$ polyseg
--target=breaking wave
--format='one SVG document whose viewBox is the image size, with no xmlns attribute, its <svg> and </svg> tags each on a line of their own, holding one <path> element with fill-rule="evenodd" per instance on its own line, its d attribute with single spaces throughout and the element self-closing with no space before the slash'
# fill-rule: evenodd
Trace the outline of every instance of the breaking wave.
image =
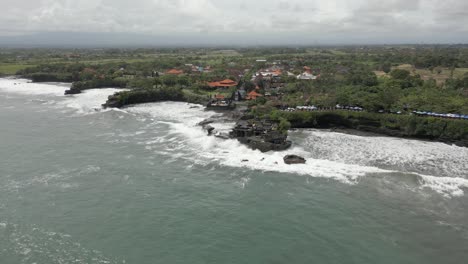
<svg viewBox="0 0 468 264">
<path fill-rule="evenodd" d="M 61 108 L 64 107 L 74 110 L 78 114 L 88 114 L 102 111 L 102 105 L 107 99 L 111 95 L 119 91 L 126 90 L 124 89 L 111 88 L 95 89 L 91 89 L 83 91 L 79 94 L 71 95 L 64 95 L 65 91 L 70 88 L 71 84 L 69 83 L 32 83 L 30 80 L 24 79 L 4 78 L 0 78 L 0 90 L 8 94 L 15 94 L 41 96 L 30 100 L 44 105 L 55 105 Z"/>
<path fill-rule="evenodd" d="M 145 122 L 162 133 L 135 135 L 125 139 L 134 141 L 157 153 L 170 156 L 174 159 L 183 159 L 199 165 L 218 165 L 256 170 L 304 175 L 331 179 L 350 184 L 357 183 L 362 177 L 398 174 L 403 174 L 412 179 L 417 179 L 419 189 L 430 189 L 447 196 L 459 196 L 464 194 L 464 190 L 468 188 L 468 149 L 440 143 L 384 137 L 359 136 L 320 130 L 307 130 L 291 131 L 290 136 L 294 143 L 288 151 L 263 153 L 248 148 L 235 140 L 225 140 L 209 136 L 196 124 L 206 119 L 220 114 L 206 111 L 200 106 L 187 103 L 165 102 L 139 105 L 116 111 L 132 115 L 137 119 Z M 100 89 L 88 90 L 79 95 L 64 96 L 64 91 L 69 88 L 69 84 L 36 84 L 23 79 L 0 79 L 0 90 L 7 94 L 44 95 L 33 100 L 44 100 L 45 104 L 73 110 L 77 114 L 86 114 L 103 112 L 101 106 L 111 94 L 115 93 L 118 89 Z M 283 157 L 287 154 L 296 154 L 307 158 L 307 164 L 291 166 L 284 164 Z M 211 124 L 219 131 L 229 131 L 234 122 L 219 122 Z M 54 103 L 48 103 L 52 96 Z"/>
<path fill-rule="evenodd" d="M 263 153 L 248 148 L 235 140 L 225 140 L 209 136 L 196 124 L 207 118 L 213 117 L 216 113 L 208 112 L 189 104 L 165 102 L 161 103 L 140 105 L 125 109 L 130 113 L 141 115 L 149 115 L 156 125 L 168 127 L 167 135 L 149 139 L 144 143 L 148 148 L 165 155 L 170 155 L 204 165 L 215 162 L 225 166 L 254 169 L 255 170 L 289 173 L 332 179 L 351 184 L 357 183 L 362 176 L 383 174 L 387 175 L 405 173 L 410 178 L 418 179 L 420 189 L 428 188 L 447 196 L 457 196 L 465 194 L 463 189 L 468 188 L 467 172 L 468 168 L 466 161 L 468 154 L 468 149 L 439 143 L 384 137 L 366 137 L 325 131 L 309 130 L 296 131 L 289 134 L 294 143 L 292 148 L 288 151 Z M 283 157 L 287 154 L 299 154 L 307 159 L 307 164 L 291 166 L 284 164 Z M 224 122 L 212 124 L 217 130 L 226 130 L 228 126 Z M 161 145 L 166 146 L 161 150 Z"/>
<path fill-rule="evenodd" d="M 102 104 L 105 103 L 108 97 L 119 91 L 122 91 L 122 89 L 110 88 L 103 89 L 94 89 L 86 90 L 79 94 L 74 95 L 66 96 L 66 98 L 63 102 L 59 103 L 71 109 L 75 109 L 77 114 L 88 114 L 97 112 L 102 110 Z"/>
<path fill-rule="evenodd" d="M 46 83 L 32 83 L 30 80 L 24 79 L 4 78 L 0 78 L 0 91 L 17 94 L 30 95 L 42 95 L 63 96 L 65 91 L 70 88 L 70 84 L 66 83 L 44 84 Z"/>
</svg>

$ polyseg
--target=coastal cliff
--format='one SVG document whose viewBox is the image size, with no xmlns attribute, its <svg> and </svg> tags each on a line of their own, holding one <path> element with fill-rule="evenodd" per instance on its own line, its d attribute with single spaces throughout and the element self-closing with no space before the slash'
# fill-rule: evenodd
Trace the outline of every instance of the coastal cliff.
<svg viewBox="0 0 468 264">
<path fill-rule="evenodd" d="M 351 129 L 396 137 L 410 138 L 439 141 L 460 146 L 468 147 L 468 122 L 463 120 L 446 119 L 427 117 L 420 117 L 412 115 L 398 115 L 356 112 L 333 111 L 335 112 L 281 112 L 281 116 L 288 120 L 293 128 L 343 129 Z"/>
<path fill-rule="evenodd" d="M 78 94 L 85 90 L 89 89 L 106 88 L 125 88 L 127 84 L 128 83 L 124 80 L 116 79 L 112 79 L 108 78 L 110 79 L 100 79 L 85 81 L 81 81 L 73 82 L 73 83 L 70 89 L 65 91 L 65 94 Z"/>
<path fill-rule="evenodd" d="M 208 99 L 203 96 L 194 94 L 182 89 L 173 87 L 158 87 L 160 88 L 142 89 L 137 89 L 129 91 L 124 91 L 116 93 L 113 95 L 109 96 L 108 100 L 103 104 L 103 107 L 108 108 L 120 108 L 129 105 L 135 104 L 156 102 L 167 101 L 175 101 L 193 103 L 201 104 L 205 104 Z"/>
</svg>

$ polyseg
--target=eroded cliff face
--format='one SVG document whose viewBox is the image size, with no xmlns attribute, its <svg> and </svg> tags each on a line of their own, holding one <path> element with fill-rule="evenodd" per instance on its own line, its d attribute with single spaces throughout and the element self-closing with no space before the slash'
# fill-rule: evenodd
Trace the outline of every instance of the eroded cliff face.
<svg viewBox="0 0 468 264">
<path fill-rule="evenodd" d="M 414 138 L 419 139 L 439 141 L 460 146 L 468 147 L 468 121 L 462 120 L 446 119 L 405 115 L 396 115 L 365 113 L 325 112 L 298 112 L 294 113 L 283 113 L 283 115 L 291 124 L 293 128 L 343 129 L 352 129 L 395 137 Z"/>
</svg>

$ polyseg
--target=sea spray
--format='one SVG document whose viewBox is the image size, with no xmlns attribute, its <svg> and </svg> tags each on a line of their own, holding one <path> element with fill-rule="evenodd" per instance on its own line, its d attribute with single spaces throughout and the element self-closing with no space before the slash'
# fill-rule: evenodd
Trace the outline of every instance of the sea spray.
<svg viewBox="0 0 468 264">
<path fill-rule="evenodd" d="M 407 173 L 409 178 L 418 175 L 422 187 L 432 189 L 443 194 L 462 195 L 466 189 L 468 149 L 439 143 L 384 137 L 375 137 L 351 135 L 320 130 L 303 130 L 290 132 L 290 138 L 295 143 L 289 151 L 262 153 L 249 149 L 235 140 L 225 140 L 208 136 L 196 123 L 219 114 L 205 110 L 192 104 L 171 102 L 157 103 L 131 106 L 121 110 L 105 110 L 122 112 L 122 115 L 131 114 L 138 120 L 151 122 L 152 128 L 164 126 L 168 129 L 165 135 L 159 135 L 157 139 L 143 137 L 145 148 L 154 150 L 161 154 L 169 155 L 173 158 L 185 159 L 195 163 L 206 164 L 215 163 L 226 166 L 334 179 L 345 183 L 357 183 L 360 178 L 370 174 Z M 107 97 L 118 90 L 110 88 L 89 90 L 79 95 L 64 96 L 62 92 L 70 86 L 66 84 L 36 84 L 24 79 L 0 79 L 0 90 L 8 94 L 31 95 L 41 97 L 33 99 L 47 107 L 51 105 L 62 108 L 73 109 L 75 114 L 83 115 L 102 112 L 101 105 Z M 287 154 L 299 154 L 308 160 L 306 164 L 290 166 L 285 164 L 282 159 Z M 219 131 L 229 132 L 235 121 L 231 123 L 221 122 L 211 124 Z"/>
<path fill-rule="evenodd" d="M 168 141 L 172 142 L 170 148 L 166 148 L 165 154 L 173 155 L 202 164 L 213 162 L 232 167 L 242 167 L 257 170 L 295 174 L 332 179 L 347 183 L 357 183 L 361 177 L 371 174 L 407 173 L 409 177 L 420 177 L 421 184 L 443 194 L 460 195 L 465 187 L 464 179 L 468 170 L 467 166 L 463 161 L 468 153 L 468 149 L 438 143 L 382 137 L 366 137 L 325 131 L 311 130 L 297 131 L 290 134 L 294 144 L 292 149 L 286 151 L 262 153 L 248 148 L 233 139 L 225 140 L 209 136 L 196 124 L 204 119 L 212 117 L 215 113 L 192 107 L 184 103 L 167 102 L 161 103 L 139 105 L 127 109 L 131 113 L 149 115 L 156 120 L 164 120 L 163 124 L 168 125 Z M 307 163 L 303 165 L 286 165 L 283 161 L 283 156 L 290 153 L 299 154 L 307 159 Z M 226 124 L 210 124 L 217 129 L 227 130 Z M 436 185 L 438 177 L 432 175 L 455 177 L 448 181 L 442 177 Z M 174 144 L 174 134 L 179 136 Z M 437 168 L 436 164 L 442 165 Z"/>
</svg>

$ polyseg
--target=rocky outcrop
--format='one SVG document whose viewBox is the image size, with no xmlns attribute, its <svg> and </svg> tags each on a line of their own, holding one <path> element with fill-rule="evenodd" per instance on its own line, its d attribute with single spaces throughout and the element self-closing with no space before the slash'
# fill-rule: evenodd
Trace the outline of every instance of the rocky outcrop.
<svg viewBox="0 0 468 264">
<path fill-rule="evenodd" d="M 239 142 L 245 144 L 250 148 L 254 150 L 260 150 L 261 152 L 278 151 L 282 151 L 287 149 L 291 147 L 292 143 L 291 141 L 287 141 L 287 140 L 280 142 L 276 142 L 274 143 L 265 141 L 260 137 L 250 137 L 248 138 L 238 138 Z"/>
<path fill-rule="evenodd" d="M 105 108 L 119 108 L 128 105 L 157 102 L 166 101 L 185 101 L 183 93 L 181 89 L 172 89 L 165 87 L 164 88 L 152 89 L 137 89 L 128 91 L 118 92 L 113 95 L 111 95 L 103 106 Z"/>
<path fill-rule="evenodd" d="M 76 89 L 70 88 L 72 89 L 69 89 L 65 91 L 65 95 L 80 94 L 81 92 L 81 90 L 80 89 Z"/>
<path fill-rule="evenodd" d="M 287 140 L 287 131 L 283 132 L 279 130 L 279 123 L 275 121 L 269 120 L 249 119 L 251 120 L 239 120 L 234 128 L 231 133 L 231 137 L 237 138 L 239 142 L 246 144 L 249 148 L 263 152 L 274 151 L 280 151 L 290 148 L 293 142 Z"/>
<path fill-rule="evenodd" d="M 286 155 L 283 159 L 286 165 L 287 164 L 289 165 L 294 164 L 304 164 L 306 163 L 306 159 L 297 155 Z"/>
<path fill-rule="evenodd" d="M 202 127 L 207 131 L 208 135 L 212 135 L 214 130 L 216 129 L 210 125 L 205 125 L 207 126 Z"/>
<path fill-rule="evenodd" d="M 125 88 L 127 84 L 128 80 L 127 80 L 105 78 L 103 79 L 96 79 L 85 81 L 77 81 L 73 82 L 71 87 L 70 89 L 65 91 L 65 95 L 72 94 L 78 94 L 85 90 L 91 89 L 110 88 Z"/>
<path fill-rule="evenodd" d="M 213 123 L 217 120 L 210 118 L 208 119 L 206 119 L 198 123 L 197 125 L 204 127 L 205 126 Z"/>
</svg>

